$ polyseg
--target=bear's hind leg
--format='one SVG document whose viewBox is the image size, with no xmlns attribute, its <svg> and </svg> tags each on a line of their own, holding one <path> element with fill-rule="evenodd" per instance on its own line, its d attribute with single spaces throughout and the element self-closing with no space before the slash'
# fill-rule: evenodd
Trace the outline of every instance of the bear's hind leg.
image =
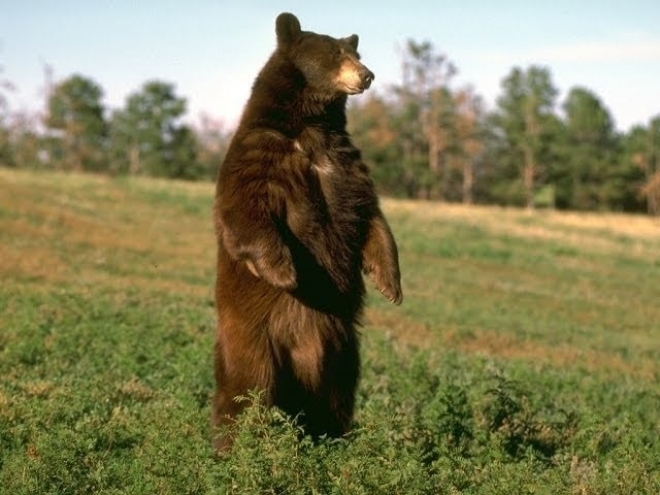
<svg viewBox="0 0 660 495">
<path fill-rule="evenodd" d="M 350 349 L 345 349 L 337 356 L 337 360 L 328 367 L 324 374 L 324 383 L 319 402 L 324 405 L 325 410 L 318 419 L 318 424 L 329 437 L 337 438 L 342 436 L 349 431 L 353 420 L 355 397 L 359 377 L 360 367 L 357 345 L 350 345 Z"/>
<path fill-rule="evenodd" d="M 295 359 L 296 353 L 292 353 L 294 373 L 299 381 L 298 411 L 303 413 L 301 419 L 305 432 L 315 438 L 325 435 L 332 438 L 338 438 L 345 434 L 350 428 L 353 418 L 355 395 L 359 374 L 359 356 L 357 339 L 351 338 L 335 347 L 336 342 L 326 348 L 322 354 L 318 355 L 319 361 L 313 363 L 309 355 L 302 353 L 305 359 Z"/>
<path fill-rule="evenodd" d="M 251 391 L 255 390 L 262 391 L 266 405 L 272 405 L 272 385 L 273 367 L 272 360 L 265 350 L 262 355 L 262 359 L 258 361 L 257 369 L 251 368 L 248 362 L 241 359 L 240 350 L 235 348 L 233 354 L 219 334 L 214 349 L 214 359 L 216 390 L 213 397 L 211 409 L 211 428 L 214 450 L 219 454 L 228 453 L 233 443 L 232 426 L 237 416 L 244 410 L 247 405 L 245 401 L 236 400 L 236 397 L 245 396 Z"/>
</svg>

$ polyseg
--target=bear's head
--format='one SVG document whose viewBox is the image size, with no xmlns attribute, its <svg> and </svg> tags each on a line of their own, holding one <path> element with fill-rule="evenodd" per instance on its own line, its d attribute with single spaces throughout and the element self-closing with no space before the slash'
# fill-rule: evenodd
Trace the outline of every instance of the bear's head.
<svg viewBox="0 0 660 495">
<path fill-rule="evenodd" d="M 358 94 L 369 88 L 375 76 L 366 66 L 361 63 L 357 48 L 359 39 L 355 34 L 345 38 L 337 39 L 329 36 L 301 30 L 300 21 L 291 13 L 281 13 L 276 20 L 276 29 L 278 49 L 292 63 L 303 76 L 306 84 L 319 98 Z"/>
</svg>

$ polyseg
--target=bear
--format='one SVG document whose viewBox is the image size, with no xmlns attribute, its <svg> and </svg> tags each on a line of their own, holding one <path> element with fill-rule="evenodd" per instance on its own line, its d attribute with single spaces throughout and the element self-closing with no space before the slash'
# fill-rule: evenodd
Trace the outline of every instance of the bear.
<svg viewBox="0 0 660 495">
<path fill-rule="evenodd" d="M 216 453 L 227 453 L 233 444 L 231 425 L 245 406 L 235 398 L 257 389 L 266 407 L 277 407 L 298 420 L 304 432 L 314 438 L 343 436 L 351 425 L 360 368 L 358 329 L 366 295 L 363 273 L 370 276 L 378 290 L 392 303 L 401 304 L 402 294 L 397 246 L 380 206 L 368 169 L 346 130 L 346 98 L 369 89 L 375 75 L 359 60 L 357 34 L 342 39 L 303 30 L 295 15 L 283 12 L 276 18 L 276 49 L 257 76 L 217 177 L 214 216 L 217 245 L 216 309 L 217 329 L 213 353 L 216 389 L 212 399 L 211 421 Z"/>
</svg>

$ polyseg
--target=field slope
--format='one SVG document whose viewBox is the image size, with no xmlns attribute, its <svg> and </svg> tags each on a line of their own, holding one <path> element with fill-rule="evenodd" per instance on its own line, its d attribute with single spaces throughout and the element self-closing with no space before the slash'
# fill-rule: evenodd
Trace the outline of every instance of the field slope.
<svg viewBox="0 0 660 495">
<path fill-rule="evenodd" d="M 363 376 L 358 395 L 355 430 L 343 441 L 313 443 L 298 436 L 295 424 L 275 411 L 251 407 L 241 421 L 237 444 L 229 459 L 215 460 L 210 450 L 208 418 L 212 378 L 214 243 L 211 216 L 213 186 L 143 179 L 19 172 L 0 168 L 0 494 L 113 493 L 142 494 L 163 493 L 474 494 L 549 493 L 601 494 L 660 493 L 660 222 L 649 218 L 608 214 L 570 214 L 386 200 L 382 202 L 400 246 L 405 298 L 402 307 L 393 307 L 371 290 L 363 334 Z"/>
</svg>

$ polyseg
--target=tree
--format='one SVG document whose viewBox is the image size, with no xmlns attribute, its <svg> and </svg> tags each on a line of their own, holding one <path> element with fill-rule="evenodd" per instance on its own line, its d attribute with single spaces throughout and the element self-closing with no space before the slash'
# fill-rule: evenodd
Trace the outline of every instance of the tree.
<svg viewBox="0 0 660 495">
<path fill-rule="evenodd" d="M 474 200 L 473 192 L 475 179 L 475 168 L 478 162 L 482 158 L 485 147 L 484 142 L 484 132 L 483 125 L 485 112 L 482 101 L 470 86 L 455 93 L 455 118 L 456 140 L 457 144 L 455 152 L 456 159 L 462 171 L 462 203 L 471 204 Z"/>
<path fill-rule="evenodd" d="M 399 98 L 401 114 L 398 120 L 405 127 L 400 127 L 404 148 L 404 162 L 409 170 L 413 171 L 426 161 L 427 174 L 418 174 L 421 180 L 420 187 L 427 197 L 434 195 L 443 200 L 445 190 L 444 183 L 448 179 L 449 171 L 445 169 L 443 161 L 451 144 L 451 126 L 453 117 L 452 106 L 452 97 L 448 87 L 450 79 L 457 73 L 455 68 L 445 55 L 436 53 L 432 44 L 428 41 L 419 43 L 409 39 L 403 54 L 402 68 L 403 76 L 402 86 L 394 88 Z M 425 137 L 424 141 L 420 141 L 419 136 Z"/>
<path fill-rule="evenodd" d="M 638 189 L 640 194 L 646 201 L 647 212 L 651 215 L 660 215 L 660 114 L 650 120 L 648 127 L 638 126 L 632 129 L 626 139 L 626 155 L 628 159 L 642 174 L 641 183 Z"/>
<path fill-rule="evenodd" d="M 503 94 L 497 99 L 497 109 L 492 122 L 496 128 L 496 132 L 502 140 L 501 149 L 512 160 L 516 163 L 521 173 L 524 204 L 530 209 L 534 207 L 534 195 L 538 177 L 544 170 L 544 155 L 548 150 L 548 141 L 551 137 L 550 131 L 553 126 L 555 100 L 558 92 L 552 82 L 549 69 L 532 65 L 525 71 L 517 67 L 502 81 Z"/>
<path fill-rule="evenodd" d="M 39 168 L 43 165 L 40 154 L 44 147 L 44 139 L 36 132 L 38 116 L 25 112 L 16 112 L 12 114 L 7 127 L 9 139 L 10 162 L 7 164 L 19 168 Z"/>
<path fill-rule="evenodd" d="M 370 168 L 373 179 L 381 193 L 395 196 L 413 196 L 417 193 L 416 185 L 404 164 L 401 134 L 396 126 L 397 111 L 392 102 L 374 93 L 372 93 L 358 102 L 354 100 L 349 106 L 347 112 L 349 131 L 358 148 L 362 150 L 363 159 Z"/>
<path fill-rule="evenodd" d="M 197 160 L 203 172 L 203 175 L 209 179 L 214 180 L 226 154 L 230 142 L 231 134 L 222 121 L 215 120 L 206 114 L 202 114 L 199 127 L 196 129 L 197 153 Z"/>
<path fill-rule="evenodd" d="M 571 89 L 563 105 L 565 116 L 566 135 L 564 155 L 565 173 L 562 187 L 558 193 L 566 206 L 579 209 L 614 208 L 620 203 L 624 188 L 620 179 L 621 171 L 617 166 L 617 138 L 611 116 L 598 97 L 588 89 L 577 87 Z"/>
<path fill-rule="evenodd" d="M 130 173 L 175 178 L 193 178 L 197 175 L 196 166 L 196 145 L 193 132 L 180 121 L 186 109 L 186 100 L 175 95 L 173 84 L 157 81 L 151 81 L 144 84 L 141 90 L 129 96 L 124 109 L 114 112 L 111 122 L 111 142 L 112 168 L 115 173 Z"/>
<path fill-rule="evenodd" d="M 14 89 L 10 81 L 3 76 L 4 68 L 1 64 L 0 67 L 0 165 L 9 166 L 13 166 L 14 162 L 11 151 L 10 140 L 10 134 L 8 126 L 8 122 L 9 108 L 6 93 Z"/>
<path fill-rule="evenodd" d="M 0 64 L 0 166 L 13 167 L 36 167 L 39 163 L 38 156 L 41 142 L 36 132 L 35 117 L 27 112 L 11 112 L 7 95 L 15 90 L 14 85 L 3 76 L 4 67 Z"/>
<path fill-rule="evenodd" d="M 186 125 L 182 125 L 173 129 L 170 150 L 170 154 L 167 158 L 168 167 L 167 176 L 171 178 L 190 180 L 197 180 L 205 176 L 205 171 L 201 163 L 197 160 L 198 148 L 198 143 L 196 135 L 192 129 Z"/>
<path fill-rule="evenodd" d="M 107 164 L 105 150 L 107 131 L 107 124 L 104 118 L 104 108 L 101 102 L 103 92 L 99 85 L 90 79 L 80 75 L 73 75 L 55 86 L 48 99 L 48 106 L 45 121 L 46 126 L 51 130 L 51 142 L 55 144 L 51 152 L 51 160 L 59 167 L 68 170 L 104 170 Z"/>
</svg>

